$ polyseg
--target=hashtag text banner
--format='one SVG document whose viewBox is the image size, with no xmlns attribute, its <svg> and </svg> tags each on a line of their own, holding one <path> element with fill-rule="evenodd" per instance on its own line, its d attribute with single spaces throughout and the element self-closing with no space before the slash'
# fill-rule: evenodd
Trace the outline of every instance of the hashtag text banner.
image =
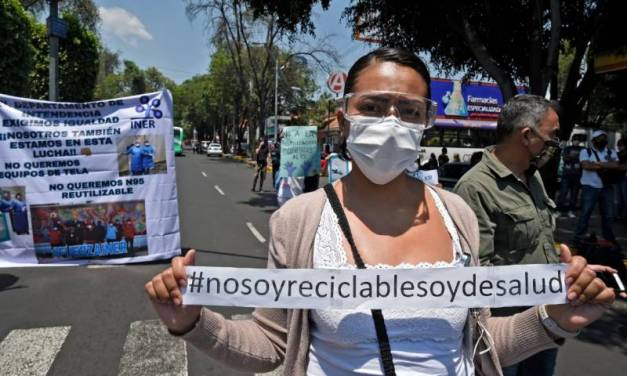
<svg viewBox="0 0 627 376">
<path fill-rule="evenodd" d="M 356 270 L 348 269 L 265 269 L 210 267 L 187 267 L 188 285 L 183 290 L 183 303 L 190 305 L 317 309 L 366 309 L 447 308 L 460 307 L 465 308 L 486 307 L 529 306 L 540 304 L 557 304 L 566 302 L 565 264 L 529 265 L 482 267 L 381 270 L 377 269 Z"/>
</svg>

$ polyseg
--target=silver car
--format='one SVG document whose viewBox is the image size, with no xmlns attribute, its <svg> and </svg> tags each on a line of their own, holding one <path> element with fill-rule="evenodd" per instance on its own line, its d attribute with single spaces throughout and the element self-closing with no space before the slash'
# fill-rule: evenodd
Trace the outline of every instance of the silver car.
<svg viewBox="0 0 627 376">
<path fill-rule="evenodd" d="M 217 143 L 212 143 L 207 146 L 206 153 L 208 157 L 214 156 L 221 157 L 223 156 L 223 151 L 221 145 Z"/>
</svg>

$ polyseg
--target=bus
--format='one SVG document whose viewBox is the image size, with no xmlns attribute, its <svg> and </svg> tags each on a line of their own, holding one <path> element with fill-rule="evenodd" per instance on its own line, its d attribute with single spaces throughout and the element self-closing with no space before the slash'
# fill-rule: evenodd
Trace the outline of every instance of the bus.
<svg viewBox="0 0 627 376">
<path fill-rule="evenodd" d="M 173 127 L 174 131 L 173 144 L 175 155 L 182 155 L 183 153 L 183 143 L 184 135 L 183 128 L 179 127 Z"/>
<path fill-rule="evenodd" d="M 436 121 L 436 125 L 425 131 L 421 144 L 420 157 L 421 164 L 426 163 L 432 154 L 438 157 L 442 152 L 442 148 L 446 146 L 449 159 L 452 163 L 456 154 L 459 158 L 459 162 L 470 162 L 472 155 L 477 152 L 481 152 L 485 147 L 496 144 L 496 126 L 486 125 L 479 127 L 474 127 L 466 125 L 455 127 L 438 125 Z"/>
<path fill-rule="evenodd" d="M 447 147 L 447 154 L 451 163 L 458 156 L 460 162 L 470 162 L 471 156 L 477 152 L 481 152 L 485 147 L 496 144 L 496 121 L 504 103 L 498 84 L 491 83 L 434 78 L 431 84 L 432 98 L 437 104 L 437 115 L 432 128 L 426 130 L 421 143 L 420 158 L 421 164 L 426 163 L 432 154 L 437 158 L 442 152 L 443 147 Z M 526 93 L 526 88 L 518 87 L 518 93 Z"/>
</svg>

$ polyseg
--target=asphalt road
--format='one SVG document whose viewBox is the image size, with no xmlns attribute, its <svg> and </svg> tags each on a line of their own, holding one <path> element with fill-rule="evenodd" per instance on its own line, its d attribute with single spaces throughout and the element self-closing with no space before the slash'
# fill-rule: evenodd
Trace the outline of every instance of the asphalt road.
<svg viewBox="0 0 627 376">
<path fill-rule="evenodd" d="M 165 334 L 143 292 L 143 284 L 166 266 L 166 261 L 151 264 L 93 268 L 79 267 L 60 267 L 0 269 L 0 375 L 153 375 L 157 374 L 180 375 L 244 375 L 223 368 L 180 341 Z M 274 193 L 251 193 L 252 170 L 242 163 L 224 159 L 210 159 L 202 155 L 188 154 L 177 158 L 177 177 L 183 248 L 199 249 L 198 265 L 264 267 L 268 235 L 268 219 L 276 208 Z M 561 376 L 608 375 L 624 375 L 627 364 L 627 305 L 623 303 L 617 305 L 603 321 L 587 330 L 577 339 L 568 341 L 560 353 L 557 374 Z M 219 312 L 237 319 L 251 310 L 219 308 Z"/>
<path fill-rule="evenodd" d="M 162 333 L 152 309 L 143 292 L 143 284 L 168 265 L 166 261 L 149 264 L 89 268 L 83 267 L 11 268 L 0 270 L 0 375 L 22 375 L 34 370 L 36 375 L 153 375 L 157 374 L 188 375 L 242 375 L 222 368 L 190 348 Z M 273 193 L 251 193 L 252 170 L 241 163 L 189 154 L 177 158 L 177 179 L 183 248 L 195 248 L 199 250 L 197 261 L 199 265 L 265 267 L 269 217 L 276 208 Z M 228 316 L 249 313 L 248 309 L 216 309 Z M 179 367 L 171 367 L 171 363 L 178 363 Z"/>
</svg>

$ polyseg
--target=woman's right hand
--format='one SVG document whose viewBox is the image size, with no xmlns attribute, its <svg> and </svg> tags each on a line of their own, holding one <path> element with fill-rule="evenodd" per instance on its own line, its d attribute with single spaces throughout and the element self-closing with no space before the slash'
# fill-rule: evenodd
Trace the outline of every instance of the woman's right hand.
<svg viewBox="0 0 627 376">
<path fill-rule="evenodd" d="M 145 286 L 145 290 L 149 297 L 158 315 L 162 321 L 170 331 L 176 334 L 184 334 L 193 328 L 199 317 L 202 306 L 186 306 L 182 305 L 182 294 L 180 289 L 187 284 L 187 278 L 185 270 L 185 266 L 189 265 L 193 266 L 195 262 L 195 250 L 191 250 L 183 257 L 174 257 L 171 262 L 171 267 L 158 274 L 150 281 Z"/>
</svg>

